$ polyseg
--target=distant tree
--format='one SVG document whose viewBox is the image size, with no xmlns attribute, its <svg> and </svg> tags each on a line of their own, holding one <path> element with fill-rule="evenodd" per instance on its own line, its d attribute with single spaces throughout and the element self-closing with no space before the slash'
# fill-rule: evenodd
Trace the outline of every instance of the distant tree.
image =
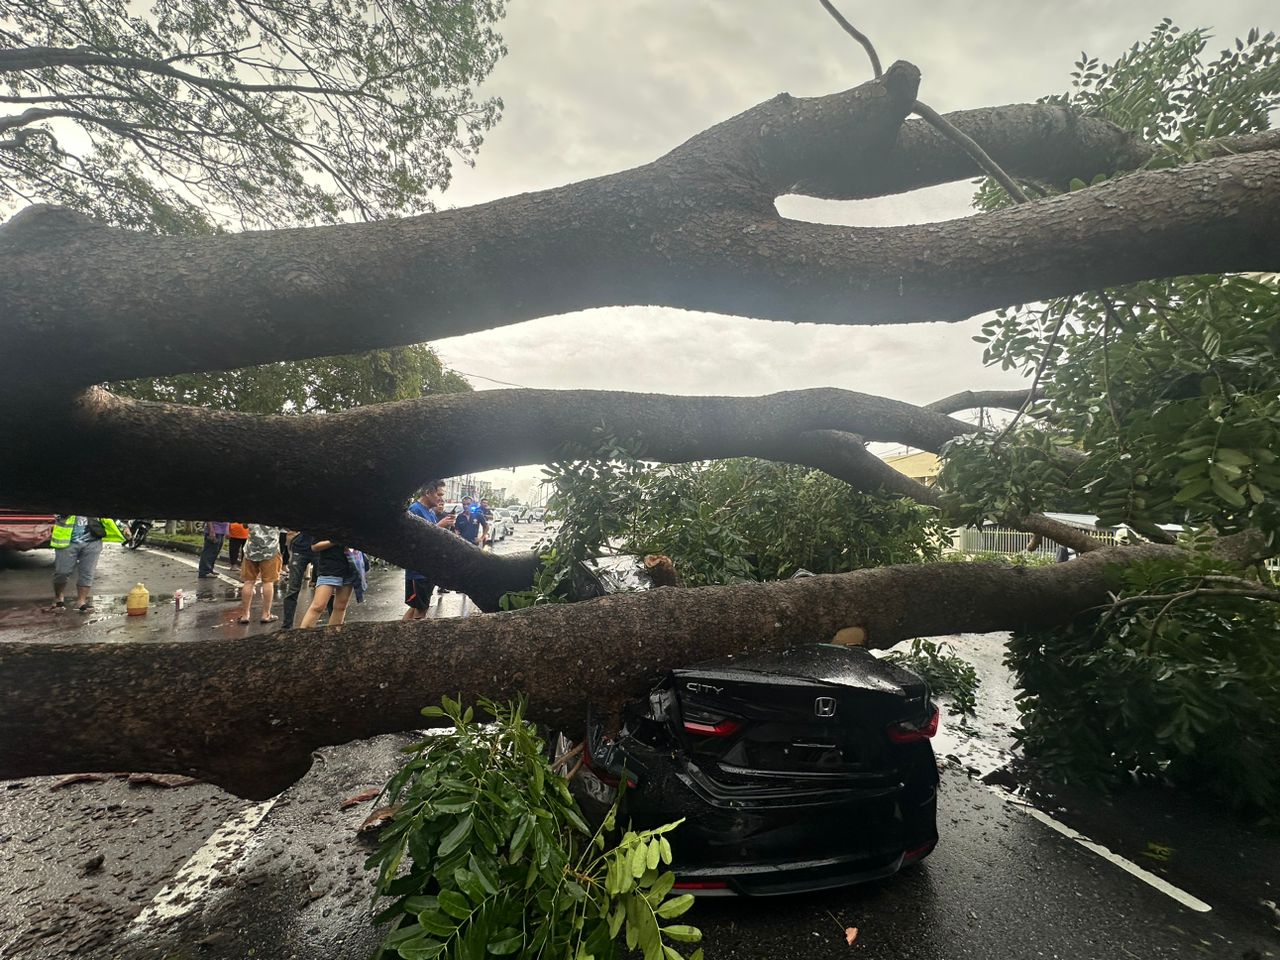
<svg viewBox="0 0 1280 960">
<path fill-rule="evenodd" d="M 112 224 L 158 233 L 217 233 L 228 225 L 249 228 L 373 218 L 431 208 L 429 192 L 447 187 L 454 159 L 471 164 L 485 132 L 499 119 L 499 98 L 477 99 L 472 91 L 506 51 L 493 27 L 505 12 L 502 0 L 356 2 L 346 5 L 204 0 L 162 0 L 144 12 L 121 0 L 63 5 L 23 0 L 0 1 L 0 113 L 9 104 L 15 112 L 0 118 L 0 213 L 34 200 L 62 205 Z M 125 396 L 260 413 L 327 411 L 376 402 L 471 389 L 426 347 L 400 347 L 360 354 L 113 384 Z"/>
<path fill-rule="evenodd" d="M 326 413 L 374 403 L 415 398 L 433 394 L 467 392 L 473 388 L 462 376 L 446 368 L 433 350 L 424 344 L 294 362 L 282 362 L 211 373 L 184 374 L 166 378 L 130 380 L 107 385 L 113 391 L 133 398 L 260 414 Z"/>
<path fill-rule="evenodd" d="M 292 3 L 272 0 L 156 0 L 149 10 L 126 0 L 60 4 L 34 0 L 0 0 L 0 101 L 15 112 L 0 116 L 0 210 L 37 200 L 69 207 L 111 224 L 162 233 L 209 231 L 229 222 L 245 228 L 338 221 L 350 215 L 365 219 L 430 208 L 429 192 L 447 187 L 454 159 L 470 164 L 485 132 L 498 120 L 502 105 L 498 98 L 478 99 L 472 92 L 506 51 L 493 27 L 504 14 L 504 0 L 355 0 L 340 4 Z"/>
</svg>

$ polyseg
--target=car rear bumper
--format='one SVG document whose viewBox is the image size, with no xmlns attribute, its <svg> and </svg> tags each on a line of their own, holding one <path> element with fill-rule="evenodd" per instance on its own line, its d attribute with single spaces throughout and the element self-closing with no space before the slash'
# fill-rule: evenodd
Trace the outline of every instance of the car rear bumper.
<svg viewBox="0 0 1280 960">
<path fill-rule="evenodd" d="M 753 863 L 677 870 L 677 889 L 700 896 L 773 896 L 833 889 L 893 876 L 903 865 L 903 852 L 894 855 L 871 858 L 857 855 L 769 864 Z M 722 888 L 709 885 L 717 881 L 726 884 Z"/>
</svg>

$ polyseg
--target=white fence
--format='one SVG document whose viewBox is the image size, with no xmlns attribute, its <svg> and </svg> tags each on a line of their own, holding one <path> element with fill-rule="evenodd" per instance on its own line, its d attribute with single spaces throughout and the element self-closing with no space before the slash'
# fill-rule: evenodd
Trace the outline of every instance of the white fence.
<svg viewBox="0 0 1280 960">
<path fill-rule="evenodd" d="M 986 527 L 982 529 L 968 527 L 953 530 L 952 552 L 965 553 L 997 553 L 1010 554 L 1025 553 L 1033 537 L 1032 533 L 1001 527 Z M 1052 558 L 1056 558 L 1059 547 L 1057 542 L 1047 538 L 1042 538 L 1033 554 Z M 1114 545 L 1118 542 L 1113 530 L 1088 530 L 1088 535 L 1106 545 Z"/>
</svg>

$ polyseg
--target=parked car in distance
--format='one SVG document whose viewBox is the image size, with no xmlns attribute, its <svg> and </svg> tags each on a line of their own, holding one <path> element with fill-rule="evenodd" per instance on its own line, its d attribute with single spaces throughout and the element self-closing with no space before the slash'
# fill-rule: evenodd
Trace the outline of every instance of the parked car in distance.
<svg viewBox="0 0 1280 960">
<path fill-rule="evenodd" d="M 504 508 L 493 508 L 489 523 L 489 536 L 493 543 L 503 539 L 513 533 L 513 528 L 508 511 Z"/>
<path fill-rule="evenodd" d="M 48 546 L 55 517 L 51 515 L 36 514 L 18 510 L 0 509 L 0 549 L 8 549 L 24 551 Z"/>
<path fill-rule="evenodd" d="M 861 648 L 815 644 L 784 651 L 716 660 L 669 673 L 644 700 L 623 708 L 618 733 L 607 736 L 603 717 L 587 717 L 583 767 L 571 785 L 586 815 L 598 825 L 616 798 L 621 780 L 627 780 L 620 820 L 642 830 L 685 818 L 672 837 L 677 890 L 703 895 L 768 895 L 827 889 L 888 876 L 925 858 L 937 845 L 936 792 L 939 780 L 931 742 L 940 718 L 924 679 Z"/>
</svg>

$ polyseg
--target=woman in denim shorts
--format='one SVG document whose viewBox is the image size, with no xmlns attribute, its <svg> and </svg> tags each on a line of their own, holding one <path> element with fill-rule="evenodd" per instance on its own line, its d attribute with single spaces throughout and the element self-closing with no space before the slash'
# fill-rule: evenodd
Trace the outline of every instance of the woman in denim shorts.
<svg viewBox="0 0 1280 960">
<path fill-rule="evenodd" d="M 356 574 L 348 559 L 345 547 L 329 539 L 316 540 L 312 547 L 316 572 L 316 585 L 312 601 L 300 624 L 302 628 L 314 627 L 326 609 L 331 596 L 335 602 L 328 622 L 329 626 L 342 624 L 355 586 Z"/>
</svg>

